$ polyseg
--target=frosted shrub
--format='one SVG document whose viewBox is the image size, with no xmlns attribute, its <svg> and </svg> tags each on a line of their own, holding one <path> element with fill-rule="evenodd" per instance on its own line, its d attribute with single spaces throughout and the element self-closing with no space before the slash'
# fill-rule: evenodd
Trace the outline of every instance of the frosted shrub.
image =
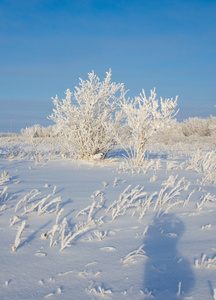
<svg viewBox="0 0 216 300">
<path fill-rule="evenodd" d="M 172 119 L 168 125 L 161 129 L 152 136 L 150 140 L 151 143 L 162 143 L 167 144 L 174 143 L 178 142 L 182 140 L 182 138 L 186 138 L 185 137 L 182 131 L 182 127 L 181 123 L 177 122 L 177 120 L 176 119 Z"/>
<path fill-rule="evenodd" d="M 171 119 L 176 115 L 175 109 L 177 105 L 177 96 L 174 101 L 173 98 L 164 100 L 160 97 L 160 106 L 156 97 L 155 89 L 151 91 L 149 98 L 146 97 L 144 89 L 138 98 L 136 96 L 134 100 L 128 99 L 127 101 L 123 98 L 122 104 L 122 108 L 126 118 L 131 135 L 130 145 L 128 151 L 126 143 L 122 143 L 123 148 L 125 149 L 128 155 L 130 163 L 134 166 L 139 166 L 143 165 L 145 153 L 145 145 L 148 139 L 154 134 L 163 128 L 170 123 Z"/>
<path fill-rule="evenodd" d="M 111 70 L 106 73 L 106 77 L 102 83 L 99 78 L 93 72 L 88 74 L 88 80 L 85 81 L 80 79 L 79 87 L 76 86 L 73 95 L 77 105 L 71 103 L 72 93 L 68 88 L 66 91 L 66 98 L 60 102 L 57 96 L 52 100 L 55 106 L 53 113 L 49 118 L 56 123 L 58 132 L 64 139 L 65 143 L 65 147 L 75 158 L 88 159 L 105 158 L 108 152 L 112 149 L 115 144 L 115 128 L 120 119 L 120 112 L 118 109 L 118 104 L 124 97 L 125 93 L 123 84 L 111 83 Z"/>
<path fill-rule="evenodd" d="M 211 115 L 208 119 L 209 124 L 209 128 L 211 135 L 215 135 L 216 133 L 216 117 L 212 116 Z"/>
<path fill-rule="evenodd" d="M 209 136 L 210 134 L 209 122 L 208 119 L 204 119 L 196 117 L 192 118 L 190 118 L 182 123 L 182 131 L 185 136 L 188 136 L 196 134 L 200 136 Z"/>
<path fill-rule="evenodd" d="M 215 135 L 216 133 L 216 117 L 210 116 L 210 117 L 205 119 L 203 118 L 193 117 L 195 118 L 190 118 L 182 123 L 181 122 L 182 130 L 183 134 L 186 136 L 196 135 L 201 136 L 206 136 Z"/>
<path fill-rule="evenodd" d="M 43 137 L 41 138 L 48 137 L 55 137 L 57 136 L 56 131 L 56 125 L 45 127 L 40 126 L 39 124 L 35 124 L 34 126 L 30 127 L 26 127 L 25 129 L 21 129 L 21 134 L 23 134 L 25 136 L 32 138 Z"/>
<path fill-rule="evenodd" d="M 188 162 L 189 166 L 185 169 L 188 170 L 193 170 L 199 173 L 204 173 L 204 177 L 203 182 L 204 184 L 209 183 L 216 183 L 216 152 L 214 151 L 209 151 L 206 153 L 198 149 L 189 160 Z"/>
</svg>

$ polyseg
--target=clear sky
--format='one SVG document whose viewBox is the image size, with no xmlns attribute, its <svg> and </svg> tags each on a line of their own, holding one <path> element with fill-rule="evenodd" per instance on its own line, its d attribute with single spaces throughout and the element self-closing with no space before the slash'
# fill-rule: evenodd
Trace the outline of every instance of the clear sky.
<svg viewBox="0 0 216 300">
<path fill-rule="evenodd" d="M 0 0 L 0 131 L 10 131 L 11 120 L 13 120 L 14 131 L 19 132 L 20 128 L 37 124 L 48 125 L 53 123 L 45 118 L 52 113 L 53 105 L 51 98 L 58 94 L 60 99 L 64 97 L 65 89 L 70 88 L 73 92 L 74 86 L 79 84 L 79 77 L 87 80 L 87 74 L 93 70 L 102 80 L 105 76 L 105 72 L 112 68 L 112 80 L 116 82 L 123 82 L 130 91 L 128 95 L 132 97 L 139 95 L 143 87 L 148 95 L 149 90 L 156 87 L 157 96 L 165 98 L 179 96 L 178 105 L 183 114 L 187 111 L 186 117 L 203 114 L 207 116 L 209 112 L 216 116 L 216 47 L 216 0 L 85 0 Z"/>
</svg>

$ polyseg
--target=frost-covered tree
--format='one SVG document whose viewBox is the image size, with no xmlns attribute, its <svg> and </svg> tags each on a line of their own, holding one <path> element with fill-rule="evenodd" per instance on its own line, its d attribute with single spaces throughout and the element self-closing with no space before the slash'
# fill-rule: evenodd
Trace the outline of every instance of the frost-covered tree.
<svg viewBox="0 0 216 300">
<path fill-rule="evenodd" d="M 73 95 L 76 104 L 72 104 L 72 93 L 68 88 L 66 91 L 66 98 L 59 101 L 58 97 L 53 98 L 55 109 L 53 109 L 53 113 L 49 118 L 53 120 L 57 125 L 58 134 L 64 138 L 65 146 L 75 158 L 88 159 L 105 158 L 108 152 L 112 149 L 115 144 L 115 127 L 119 120 L 120 113 L 118 109 L 119 108 L 119 104 L 125 96 L 124 85 L 111 82 L 111 69 L 106 74 L 105 79 L 101 82 L 99 78 L 94 73 L 94 71 L 88 74 L 88 80 L 85 81 L 81 79 L 78 87 L 76 86 Z"/>
<path fill-rule="evenodd" d="M 144 89 L 140 95 L 140 96 L 133 99 L 129 99 L 127 100 L 123 99 L 122 104 L 122 109 L 126 117 L 126 121 L 131 134 L 130 144 L 128 149 L 127 144 L 121 141 L 122 146 L 127 152 L 130 163 L 135 166 L 140 166 L 143 164 L 145 155 L 145 145 L 150 136 L 157 132 L 163 128 L 170 123 L 171 119 L 178 113 L 175 111 L 177 104 L 177 95 L 174 101 L 174 98 L 164 100 L 160 97 L 160 105 L 158 99 L 156 99 L 156 94 L 155 89 L 152 89 L 149 98 L 147 98 Z"/>
</svg>

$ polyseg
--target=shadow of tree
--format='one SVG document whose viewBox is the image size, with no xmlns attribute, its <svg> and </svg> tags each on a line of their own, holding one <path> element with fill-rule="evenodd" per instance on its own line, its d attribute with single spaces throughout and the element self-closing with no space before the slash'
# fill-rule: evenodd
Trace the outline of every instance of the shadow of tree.
<svg viewBox="0 0 216 300">
<path fill-rule="evenodd" d="M 127 158 L 128 158 L 128 154 L 127 154 L 126 150 L 120 147 L 117 147 L 113 149 L 108 153 L 106 158 L 113 158 L 117 159 L 126 157 Z M 148 151 L 147 150 L 145 154 L 145 158 L 146 160 L 157 159 L 166 159 L 167 157 L 167 155 L 158 153 L 152 153 Z M 129 152 L 131 151 L 128 148 Z"/>
<path fill-rule="evenodd" d="M 188 261 L 182 257 L 180 255 L 177 248 L 178 241 L 184 231 L 184 223 L 173 214 L 167 214 L 160 218 L 155 218 L 153 225 L 150 226 L 148 230 L 144 241 L 146 254 L 148 258 L 145 265 L 144 284 L 144 289 L 148 290 L 155 297 L 152 299 L 163 300 L 177 300 L 181 299 L 191 290 L 194 285 L 194 275 Z"/>
</svg>

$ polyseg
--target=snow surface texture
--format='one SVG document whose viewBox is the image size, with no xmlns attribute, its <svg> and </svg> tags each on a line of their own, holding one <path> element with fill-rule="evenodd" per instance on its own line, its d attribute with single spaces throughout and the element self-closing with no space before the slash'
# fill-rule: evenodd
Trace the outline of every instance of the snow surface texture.
<svg viewBox="0 0 216 300">
<path fill-rule="evenodd" d="M 116 148 L 106 161 L 90 163 L 69 160 L 61 147 L 61 143 L 57 138 L 35 139 L 33 144 L 26 136 L 2 134 L 0 140 L 0 226 L 1 230 L 0 249 L 1 256 L 0 265 L 0 299 L 150 299 L 163 300 L 192 299 L 216 299 L 216 246 L 215 242 L 216 230 L 216 196 L 215 192 L 216 178 L 215 167 L 216 163 L 215 142 L 209 137 L 194 137 L 172 144 L 154 143 L 146 145 L 147 157 L 144 166 L 138 169 L 129 169 Z"/>
</svg>

